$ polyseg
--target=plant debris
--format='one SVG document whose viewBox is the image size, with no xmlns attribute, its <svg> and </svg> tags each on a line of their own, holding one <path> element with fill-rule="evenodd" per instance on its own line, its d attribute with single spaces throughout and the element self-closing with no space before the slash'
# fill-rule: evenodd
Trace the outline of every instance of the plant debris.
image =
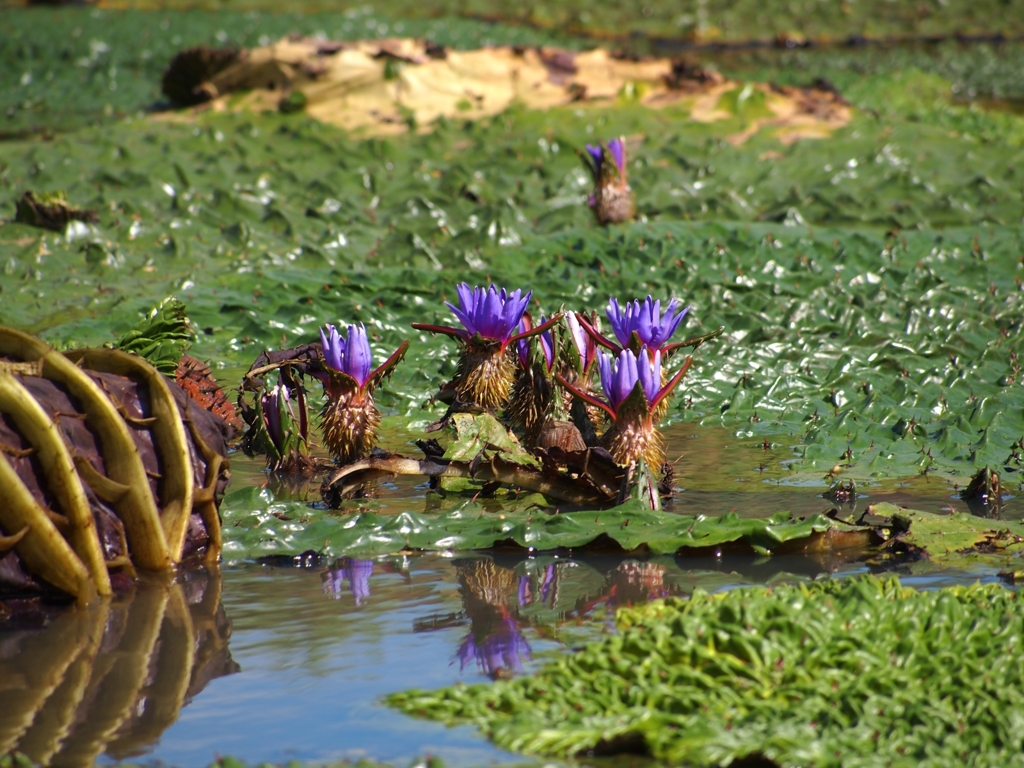
<svg viewBox="0 0 1024 768">
<path fill-rule="evenodd" d="M 27 191 L 17 200 L 15 221 L 33 226 L 60 232 L 64 232 L 69 222 L 78 221 L 89 223 L 95 223 L 99 220 L 95 211 L 73 207 L 68 201 L 66 194 L 60 191 L 46 194 Z"/>
<path fill-rule="evenodd" d="M 171 82 L 177 103 L 193 104 L 213 98 L 215 109 L 302 110 L 317 120 L 378 135 L 427 127 L 440 118 L 476 120 L 501 113 L 515 103 L 535 110 L 575 104 L 609 104 L 619 100 L 660 108 L 684 100 L 694 101 L 693 118 L 706 123 L 730 117 L 733 113 L 718 104 L 745 87 L 665 58 L 621 58 L 602 48 L 581 52 L 541 47 L 496 46 L 474 50 L 439 51 L 424 40 L 405 38 L 336 42 L 316 38 L 288 37 L 269 45 L 235 52 L 216 52 L 193 48 L 178 55 L 164 77 L 165 94 Z M 764 113 L 732 140 L 740 144 L 766 124 L 776 127 L 785 144 L 799 138 L 826 136 L 849 122 L 853 112 L 833 91 L 814 87 L 805 89 L 747 85 L 743 102 L 753 92 Z M 197 83 L 201 71 L 207 74 Z"/>
</svg>

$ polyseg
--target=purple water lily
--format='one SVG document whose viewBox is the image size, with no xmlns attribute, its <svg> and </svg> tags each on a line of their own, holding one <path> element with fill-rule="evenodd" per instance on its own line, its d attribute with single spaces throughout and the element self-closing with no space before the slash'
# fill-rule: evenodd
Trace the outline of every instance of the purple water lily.
<svg viewBox="0 0 1024 768">
<path fill-rule="evenodd" d="M 615 358 L 605 353 L 598 353 L 598 369 L 603 391 L 612 409 L 617 412 L 622 404 L 633 392 L 638 382 L 649 406 L 654 402 L 660 389 L 661 377 L 661 353 L 655 352 L 653 360 L 646 354 L 646 348 L 642 348 L 639 358 L 631 350 L 625 349 Z"/>
<path fill-rule="evenodd" d="M 560 314 L 534 327 L 522 322 L 533 291 L 528 291 L 524 296 L 520 289 L 510 293 L 494 286 L 470 288 L 465 282 L 457 287 L 459 306 L 445 302 L 462 324 L 463 328 L 417 323 L 411 325 L 418 330 L 448 335 L 458 340 L 463 347 L 451 387 L 461 402 L 491 409 L 503 408 L 508 401 L 515 374 L 514 356 L 505 354 L 509 345 L 516 344 L 516 350 L 522 360 L 528 357 L 528 348 L 517 344 L 522 340 L 546 331 L 560 319 Z"/>
<path fill-rule="evenodd" d="M 496 340 L 506 345 L 520 322 L 532 296 L 532 291 L 528 291 L 524 297 L 519 289 L 510 294 L 503 288 L 499 290 L 492 284 L 485 289 L 480 287 L 470 288 L 465 282 L 457 286 L 460 307 L 456 307 L 448 301 L 446 305 L 463 325 L 467 338 L 479 334 L 482 338 Z"/>
<path fill-rule="evenodd" d="M 572 394 L 608 413 L 615 425 L 607 437 L 610 451 L 617 463 L 626 466 L 644 457 L 650 467 L 660 467 L 663 460 L 663 449 L 654 421 L 654 415 L 665 398 L 680 382 L 691 364 L 692 358 L 688 357 L 681 368 L 665 385 L 661 386 L 661 352 L 655 351 L 652 356 L 644 345 L 636 354 L 630 349 L 622 349 L 616 358 L 604 352 L 598 354 L 598 367 L 602 387 L 606 400 L 602 400 L 578 388 L 558 374 L 556 378 Z M 639 400 L 632 395 L 638 391 L 642 394 Z"/>
<path fill-rule="evenodd" d="M 347 325 L 347 338 L 343 339 L 334 325 L 327 324 L 319 330 L 325 370 L 315 373 L 324 385 L 327 396 L 321 424 L 326 444 L 338 462 L 345 463 L 367 456 L 374 444 L 380 416 L 372 397 L 373 389 L 389 375 L 404 355 L 409 343 L 405 341 L 383 364 L 374 369 L 371 351 L 365 326 L 361 323 Z"/>
<path fill-rule="evenodd" d="M 623 138 L 618 137 L 608 141 L 607 148 L 612 156 L 620 175 L 625 173 L 625 146 Z M 603 168 L 604 154 L 604 148 L 599 145 L 594 145 L 586 144 L 586 150 L 592 159 L 596 173 L 596 178 L 600 179 Z"/>
<path fill-rule="evenodd" d="M 547 604 L 550 595 L 552 599 L 552 608 L 554 599 L 553 586 L 557 577 L 557 567 L 553 564 L 549 564 L 540 579 L 539 592 L 538 596 L 541 604 Z M 517 594 L 519 607 L 524 607 L 533 603 L 535 598 L 533 584 L 534 578 L 530 576 L 520 576 Z"/>
<path fill-rule="evenodd" d="M 343 390 L 350 389 L 353 381 L 358 390 L 371 390 L 385 377 L 391 372 L 404 355 L 409 343 L 407 340 L 381 365 L 373 369 L 372 353 L 364 323 L 347 325 L 347 338 L 342 338 L 336 327 L 331 324 L 325 324 L 319 331 L 323 353 L 323 358 L 327 371 L 326 375 L 320 375 L 321 380 L 328 386 L 329 394 L 332 398 L 337 398 L 339 388 Z M 350 380 L 347 386 L 340 384 L 337 376 L 331 376 L 332 371 L 335 374 L 342 374 L 341 381 Z"/>
<path fill-rule="evenodd" d="M 372 354 L 364 324 L 357 325 L 351 324 L 347 326 L 347 340 L 343 340 L 334 325 L 326 324 L 320 331 L 325 364 L 331 369 L 345 374 L 354 380 L 360 388 L 364 387 L 370 376 L 372 365 Z"/>
<path fill-rule="evenodd" d="M 560 376 L 557 380 L 575 395 L 604 410 L 614 419 L 618 418 L 620 409 L 634 391 L 639 383 L 646 405 L 647 417 L 679 382 L 689 366 L 689 359 L 666 385 L 661 386 L 662 369 L 660 352 L 649 355 L 646 347 L 641 347 L 640 353 L 636 354 L 630 349 L 622 349 L 616 357 L 602 352 L 598 352 L 598 370 L 606 402 L 584 392 Z"/>
<path fill-rule="evenodd" d="M 635 332 L 640 342 L 650 350 L 660 350 L 674 334 L 689 310 L 688 306 L 676 312 L 679 302 L 675 299 L 670 300 L 662 317 L 660 300 L 653 300 L 649 294 L 642 303 L 638 300 L 627 302 L 624 313 L 615 298 L 611 298 L 606 313 L 616 338 L 623 347 L 629 346 Z"/>
<path fill-rule="evenodd" d="M 637 352 L 642 347 L 646 347 L 650 356 L 659 351 L 665 358 L 687 342 L 671 344 L 670 340 L 688 313 L 689 306 L 679 309 L 680 302 L 676 299 L 671 299 L 662 314 L 660 301 L 648 296 L 642 301 L 636 300 L 626 303 L 623 309 L 614 298 L 610 299 L 606 313 L 613 331 L 616 341 L 606 338 L 583 316 L 578 316 L 578 323 L 593 341 L 617 354 L 625 347 Z"/>
<path fill-rule="evenodd" d="M 517 334 L 520 338 L 515 342 L 517 356 L 522 367 L 525 368 L 529 367 L 530 347 L 530 341 L 528 337 L 523 336 L 532 326 L 528 315 L 524 315 L 519 324 L 517 330 Z"/>
<path fill-rule="evenodd" d="M 534 329 L 528 313 L 520 321 L 517 331 L 516 352 L 521 365 L 525 368 L 529 366 L 530 339 L 523 335 Z M 555 358 L 553 335 L 550 329 L 550 324 L 545 316 L 541 315 L 541 326 L 549 326 L 539 333 L 539 341 L 544 356 L 546 367 L 549 372 L 553 369 Z"/>
<path fill-rule="evenodd" d="M 607 146 L 595 145 L 586 145 L 586 152 L 581 154 L 593 177 L 595 187 L 588 200 L 588 204 L 593 210 L 600 224 L 618 223 L 630 220 L 635 217 L 636 209 L 634 195 L 629 185 L 625 142 L 622 136 L 609 141 Z"/>
</svg>

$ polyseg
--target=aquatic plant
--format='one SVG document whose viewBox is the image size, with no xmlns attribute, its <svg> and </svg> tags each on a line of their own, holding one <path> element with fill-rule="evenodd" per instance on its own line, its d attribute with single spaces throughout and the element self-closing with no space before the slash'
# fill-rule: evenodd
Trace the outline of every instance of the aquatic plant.
<svg viewBox="0 0 1024 768">
<path fill-rule="evenodd" d="M 581 321 L 585 322 L 592 330 L 597 317 L 587 318 L 576 312 L 568 312 L 565 317 L 573 344 L 578 354 L 578 374 L 582 377 L 588 376 L 596 359 L 597 349 L 593 334 L 587 331 Z M 595 329 L 593 333 L 599 335 Z"/>
<path fill-rule="evenodd" d="M 504 416 L 527 448 L 534 448 L 546 423 L 552 419 L 555 391 L 552 379 L 553 370 L 556 363 L 556 343 L 551 326 L 533 338 L 522 336 L 533 327 L 531 317 L 527 313 L 520 322 L 518 330 L 521 338 L 515 343 L 518 363 Z M 540 355 L 534 361 L 532 340 L 538 340 Z M 550 325 L 546 317 L 541 314 L 541 326 Z"/>
<path fill-rule="evenodd" d="M 464 282 L 457 286 L 459 306 L 446 302 L 447 306 L 461 323 L 463 328 L 417 323 L 411 325 L 416 329 L 450 336 L 458 341 L 462 348 L 453 383 L 457 401 L 464 406 L 476 406 L 487 409 L 498 409 L 506 406 L 515 375 L 515 358 L 509 347 L 522 339 L 539 334 L 556 323 L 560 315 L 537 326 L 517 333 L 532 295 L 532 290 L 523 295 L 520 289 L 510 293 L 493 285 L 471 288 Z"/>
<path fill-rule="evenodd" d="M 661 352 L 656 351 L 650 356 L 646 347 L 641 347 L 638 355 L 629 349 L 622 349 L 616 357 L 602 352 L 598 352 L 598 369 L 605 401 L 583 391 L 562 377 L 558 377 L 559 382 L 574 395 L 606 412 L 613 420 L 613 426 L 603 438 L 616 462 L 624 466 L 630 466 L 642 458 L 651 469 L 658 470 L 664 462 L 664 449 L 654 416 L 659 406 L 666 397 L 680 382 L 690 366 L 693 357 L 688 357 L 678 372 L 662 386 Z"/>
<path fill-rule="evenodd" d="M 137 569 L 169 571 L 188 555 L 204 548 L 208 557 L 217 558 L 221 545 L 218 503 L 229 478 L 226 455 L 231 426 L 189 398 L 188 393 L 139 356 L 113 349 L 80 349 L 61 353 L 30 335 L 0 326 L 0 437 L 0 554 L 15 550 L 0 577 L 0 590 L 13 586 L 20 592 L 40 590 L 43 582 L 85 602 L 97 595 L 111 595 L 117 574 Z"/>
<path fill-rule="evenodd" d="M 304 400 L 300 400 L 298 417 L 292 404 L 288 386 L 282 381 L 283 377 L 279 374 L 278 384 L 263 394 L 260 400 L 260 412 L 263 438 L 260 444 L 267 456 L 267 467 L 272 471 L 302 471 L 312 466 L 312 461 L 309 455 L 308 419 L 306 417 Z"/>
<path fill-rule="evenodd" d="M 373 391 L 383 378 L 390 374 L 403 357 L 408 346 L 407 340 L 379 367 L 372 369 L 372 355 L 364 324 L 348 325 L 347 336 L 343 339 L 335 326 L 327 324 L 319 330 L 325 370 L 318 375 L 324 384 L 327 401 L 324 406 L 321 420 L 324 442 L 337 462 L 344 463 L 368 456 L 376 441 L 376 433 L 380 423 L 380 414 L 373 400 Z"/>
<path fill-rule="evenodd" d="M 592 175 L 595 187 L 588 200 L 588 204 L 601 224 L 619 223 L 632 220 L 636 213 L 635 197 L 628 181 L 626 149 L 624 136 L 610 140 L 606 145 L 586 145 L 586 152 L 581 154 Z"/>
<path fill-rule="evenodd" d="M 775 765 L 1019 765 L 1021 734 L 1016 720 L 1024 698 L 1024 672 L 1017 654 L 1024 615 L 1024 594 L 995 584 L 917 591 L 891 578 L 866 577 L 737 589 L 712 595 L 698 589 L 689 598 L 667 600 L 617 612 L 618 633 L 543 667 L 534 677 L 435 691 L 411 691 L 390 696 L 387 703 L 411 715 L 480 726 L 500 747 L 537 755 L 567 757 L 599 748 L 606 752 L 642 752 L 670 765 L 719 766 L 756 758 Z"/>
<path fill-rule="evenodd" d="M 688 313 L 689 306 L 676 311 L 680 303 L 677 299 L 671 299 L 662 314 L 660 300 L 655 300 L 649 295 L 642 301 L 636 300 L 626 303 L 624 311 L 614 297 L 610 299 L 606 313 L 617 343 L 602 335 L 585 315 L 576 318 L 577 323 L 593 341 L 617 354 L 624 349 L 630 349 L 637 354 L 641 347 L 646 347 L 651 357 L 658 351 L 665 357 L 690 342 L 672 344 L 668 343 Z"/>
<path fill-rule="evenodd" d="M 557 598 L 558 586 L 558 570 L 556 564 L 548 564 L 544 569 L 539 579 L 529 576 L 520 576 L 517 593 L 517 599 L 520 607 L 525 607 L 534 603 L 535 601 L 553 607 Z M 534 580 L 540 581 L 535 589 Z"/>
</svg>

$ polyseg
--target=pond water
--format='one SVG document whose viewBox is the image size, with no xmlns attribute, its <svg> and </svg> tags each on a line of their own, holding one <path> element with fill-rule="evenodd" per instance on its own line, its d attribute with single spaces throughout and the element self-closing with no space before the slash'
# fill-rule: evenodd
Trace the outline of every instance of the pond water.
<svg viewBox="0 0 1024 768">
<path fill-rule="evenodd" d="M 45 764 L 72 766 L 127 759 L 183 766 L 206 766 L 220 753 L 250 762 L 373 758 L 405 766 L 416 756 L 436 755 L 454 767 L 523 761 L 493 746 L 472 727 L 450 728 L 400 715 L 379 703 L 385 694 L 414 687 L 432 688 L 522 674 L 611 630 L 614 608 L 666 596 L 823 575 L 845 576 L 873 569 L 868 553 L 855 551 L 809 555 L 639 558 L 562 553 L 558 556 L 507 552 L 397 555 L 369 560 L 242 562 L 189 570 L 173 584 L 149 580 L 109 604 L 55 612 L 44 626 L 29 625 L 0 633 L 0 753 L 16 748 Z M 669 453 L 680 458 L 675 507 L 718 515 L 732 510 L 751 515 L 789 509 L 799 514 L 828 510 L 825 479 L 791 482 L 784 463 L 791 449 L 760 444 L 709 430 L 678 425 L 668 431 Z M 937 512 L 950 505 L 963 509 L 950 482 L 934 478 L 907 484 L 868 484 L 858 506 L 886 499 Z M 958 572 L 933 570 L 903 572 L 904 581 L 923 587 L 995 579 L 994 571 Z M 395 510 L 421 507 L 427 490 L 410 480 L 386 488 L 382 499 Z M 235 458 L 235 486 L 268 482 L 256 463 Z M 316 500 L 313 487 L 277 485 L 278 492 Z M 1015 499 L 1010 498 L 1001 513 L 1016 514 Z"/>
</svg>

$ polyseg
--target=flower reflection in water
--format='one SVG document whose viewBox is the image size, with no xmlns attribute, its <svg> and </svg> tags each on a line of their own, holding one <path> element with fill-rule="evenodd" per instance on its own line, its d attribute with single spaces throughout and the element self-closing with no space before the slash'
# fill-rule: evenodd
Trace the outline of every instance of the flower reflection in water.
<svg viewBox="0 0 1024 768">
<path fill-rule="evenodd" d="M 347 581 L 357 606 L 362 606 L 370 596 L 369 578 L 373 572 L 374 565 L 373 561 L 348 558 L 341 558 L 322 575 L 323 587 L 323 593 L 337 599 L 341 599 L 345 591 L 344 582 Z"/>
<path fill-rule="evenodd" d="M 501 567 L 488 558 L 475 558 L 456 562 L 456 571 L 465 612 L 471 623 L 470 631 L 459 646 L 456 656 L 460 663 L 460 672 L 474 661 L 483 673 L 495 679 L 506 678 L 523 671 L 523 661 L 532 659 L 530 646 L 523 635 L 518 620 L 518 609 L 531 594 L 529 585 L 524 586 L 522 580 L 512 569 Z M 553 566 L 546 585 L 541 591 L 551 591 L 555 575 Z"/>
<path fill-rule="evenodd" d="M 533 604 L 539 597 L 539 602 L 553 608 L 557 597 L 557 568 L 555 564 L 550 564 L 545 567 L 538 589 L 534 589 L 534 579 L 529 576 L 519 576 L 518 595 L 518 606 L 523 607 Z"/>
<path fill-rule="evenodd" d="M 524 658 L 528 660 L 532 658 L 530 647 L 521 632 L 517 622 L 506 609 L 502 609 L 502 617 L 496 624 L 474 620 L 472 629 L 458 649 L 457 656 L 460 662 L 460 672 L 471 662 L 475 661 L 482 672 L 495 679 L 504 678 L 523 671 L 522 662 Z M 477 628 L 483 629 L 483 637 L 478 637 Z"/>
</svg>

